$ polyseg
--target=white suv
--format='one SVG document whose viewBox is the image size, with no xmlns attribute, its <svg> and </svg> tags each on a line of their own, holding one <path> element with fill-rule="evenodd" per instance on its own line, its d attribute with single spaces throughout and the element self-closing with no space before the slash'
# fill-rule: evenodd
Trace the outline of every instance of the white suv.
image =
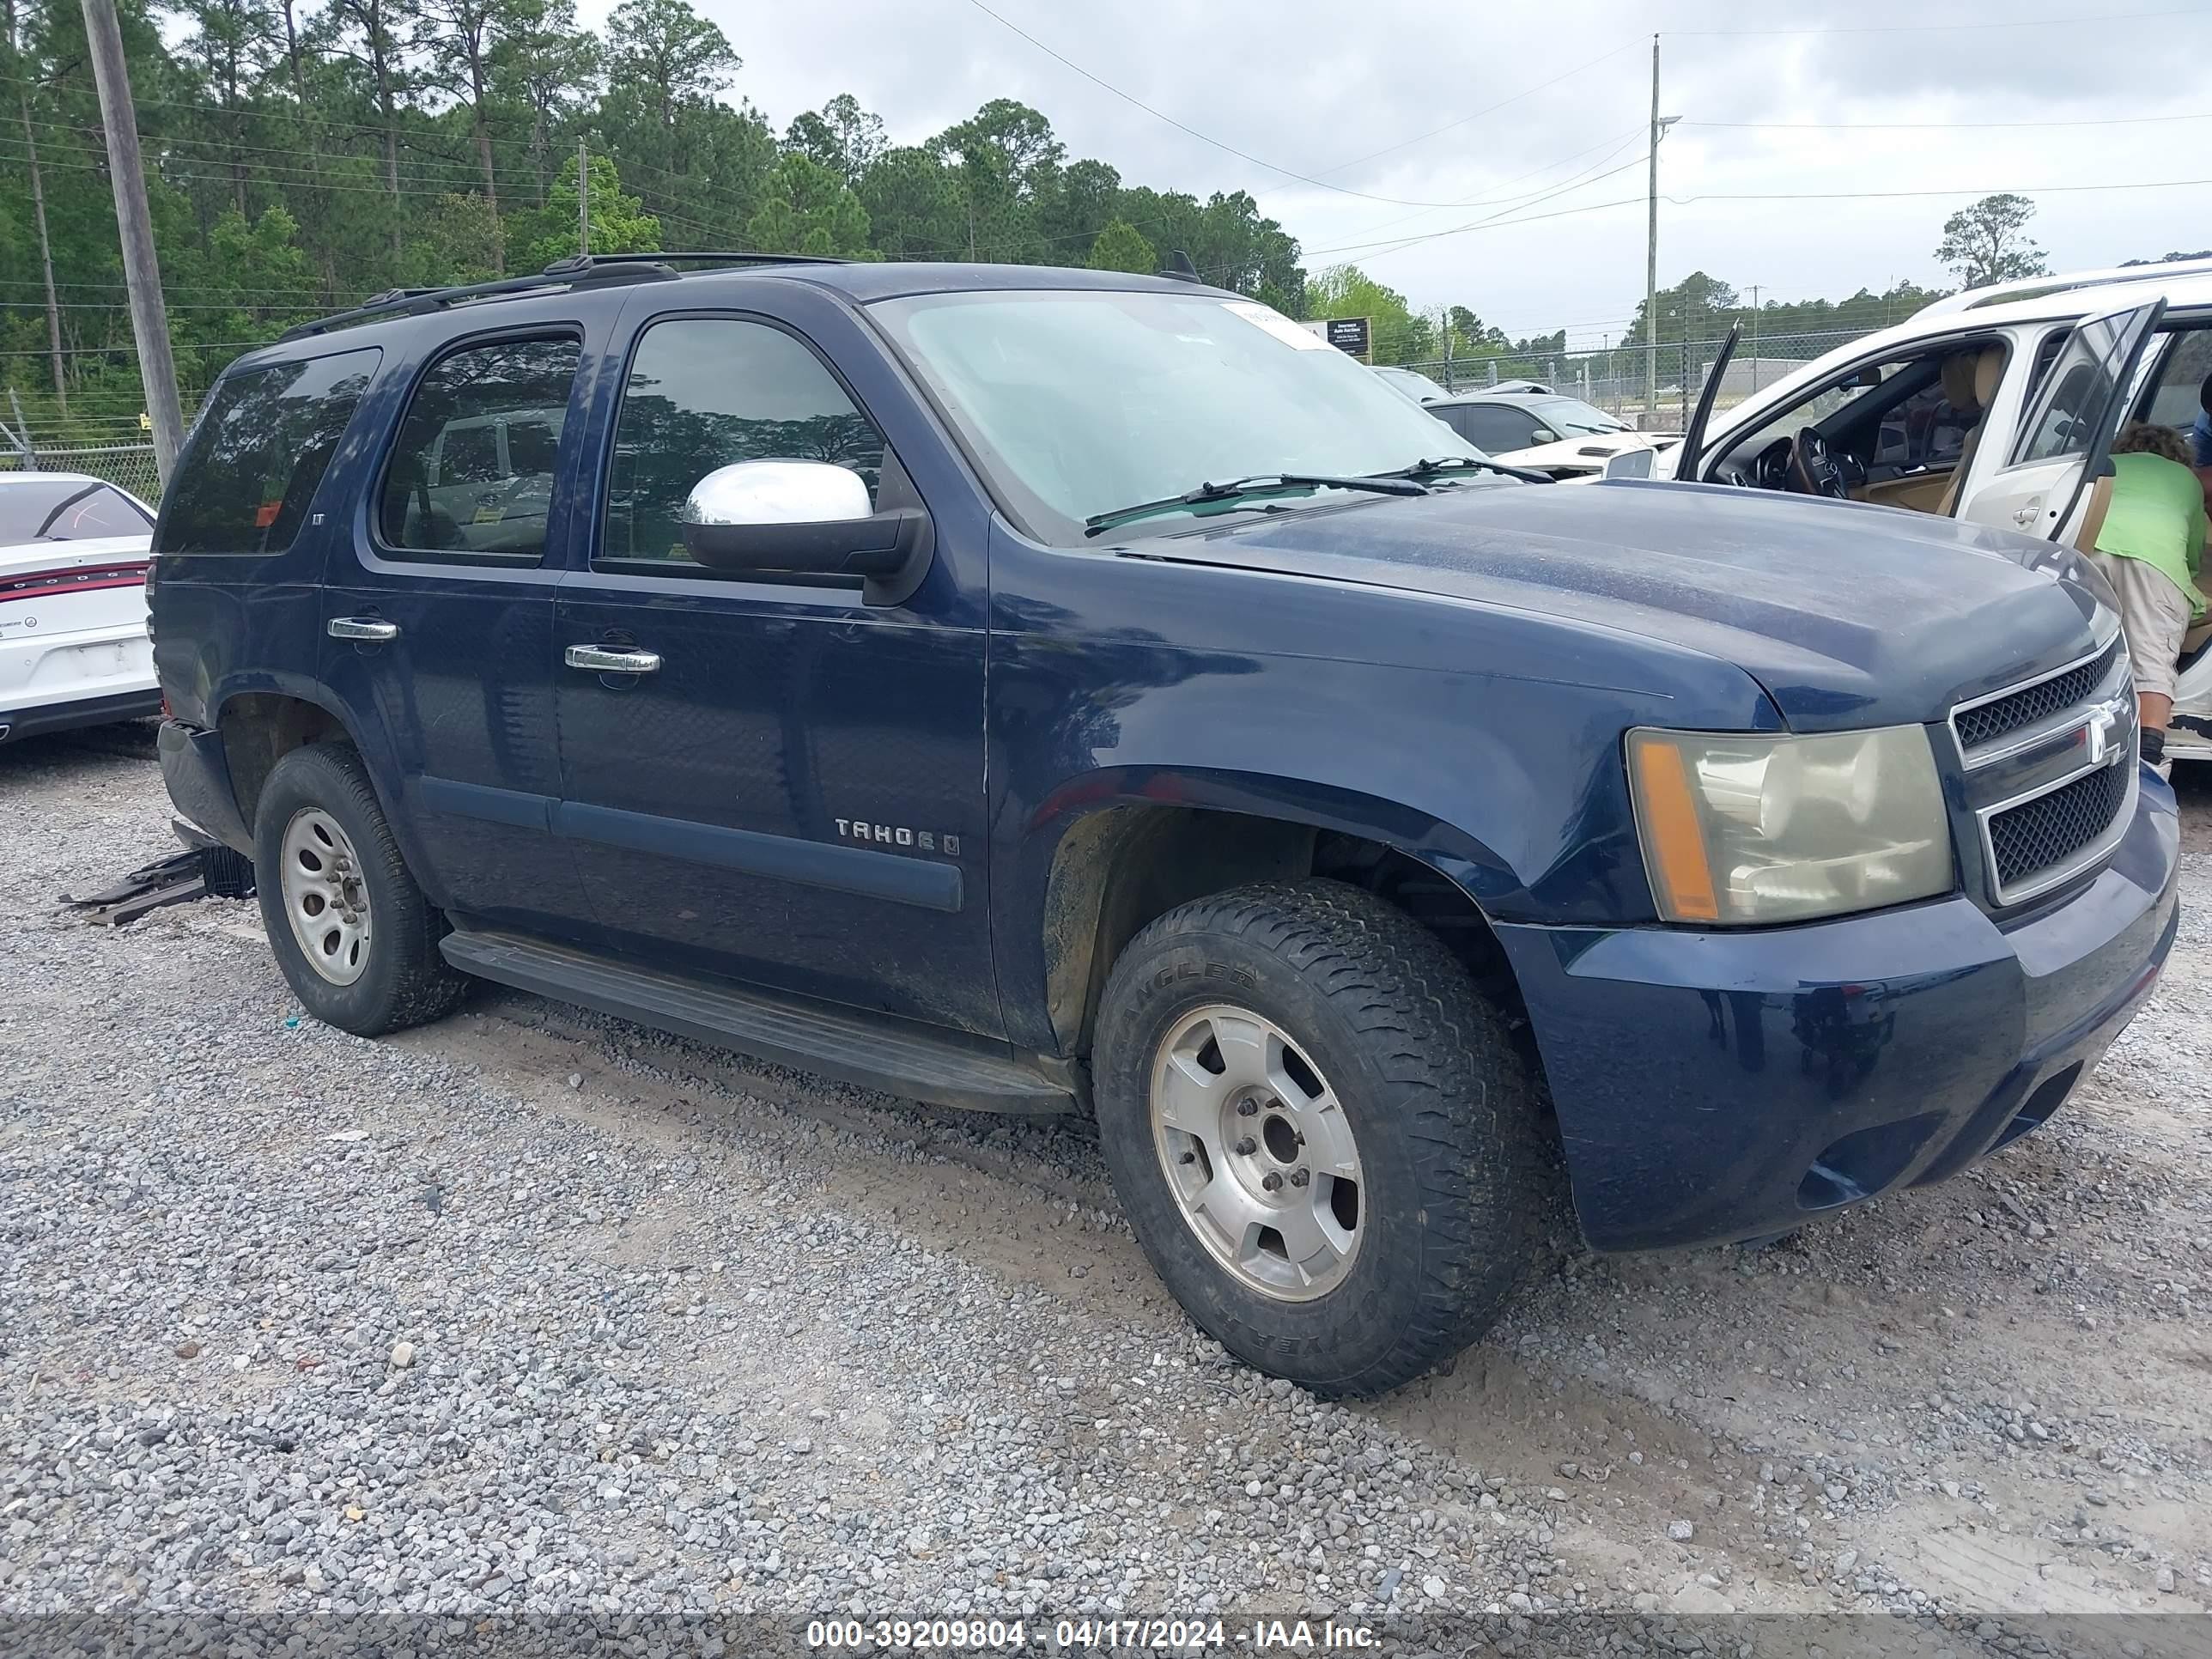
<svg viewBox="0 0 2212 1659">
<path fill-rule="evenodd" d="M 35 733 L 157 715 L 161 708 L 148 636 L 144 587 L 154 514 L 144 504 L 110 483 L 77 473 L 0 473 L 0 744 Z"/>
<path fill-rule="evenodd" d="M 1906 322 L 1845 345 L 1712 417 L 1685 471 L 1696 481 L 1834 496 L 2017 529 L 2079 547 L 2093 540 L 2101 521 L 2109 445 L 2126 419 L 2146 419 L 2189 431 L 2199 414 L 2212 363 L 2212 259 L 2042 277 L 1958 294 L 1928 306 Z M 2166 752 L 2172 758 L 2212 759 L 2212 651 L 2201 650 L 2185 659 Z"/>
</svg>

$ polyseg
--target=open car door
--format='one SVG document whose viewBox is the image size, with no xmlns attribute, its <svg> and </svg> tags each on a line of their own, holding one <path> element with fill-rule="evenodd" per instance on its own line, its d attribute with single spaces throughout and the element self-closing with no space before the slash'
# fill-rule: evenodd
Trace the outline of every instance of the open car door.
<svg viewBox="0 0 2212 1659">
<path fill-rule="evenodd" d="M 2089 485 L 2109 469 L 2111 446 L 2125 416 L 2135 373 L 2166 307 L 2162 299 L 2094 313 L 2077 325 L 2038 386 L 2031 388 L 2007 461 L 1960 501 L 1959 517 L 2071 544 L 2089 501 Z"/>
<path fill-rule="evenodd" d="M 1673 477 L 1684 481 L 1696 481 L 1706 431 L 1719 390 L 1733 357 L 1741 333 L 1741 322 L 1733 325 L 1710 368 L 1674 461 Z"/>
</svg>

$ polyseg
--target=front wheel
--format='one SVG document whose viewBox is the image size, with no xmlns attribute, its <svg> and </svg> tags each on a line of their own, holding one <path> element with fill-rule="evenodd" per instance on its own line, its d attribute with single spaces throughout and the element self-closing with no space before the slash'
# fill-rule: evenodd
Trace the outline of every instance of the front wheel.
<svg viewBox="0 0 2212 1659">
<path fill-rule="evenodd" d="M 318 743 L 286 753 L 270 774 L 257 805 L 255 834 L 255 884 L 269 940 L 285 978 L 306 1010 L 317 1018 L 359 1036 L 373 1036 L 437 1018 L 457 1005 L 469 981 L 446 963 L 437 946 L 446 922 L 409 873 L 358 755 L 346 745 Z"/>
<path fill-rule="evenodd" d="M 1144 928 L 1117 961 L 1104 994 L 1096 1046 L 1097 1116 L 1117 1192 L 1153 1267 L 1196 1322 L 1246 1363 L 1327 1395 L 1376 1394 L 1407 1382 L 1460 1351 L 1492 1322 L 1527 1260 L 1542 1190 L 1531 1079 L 1504 1026 L 1440 941 L 1405 914 L 1358 888 L 1319 880 L 1256 885 L 1192 902 Z"/>
</svg>

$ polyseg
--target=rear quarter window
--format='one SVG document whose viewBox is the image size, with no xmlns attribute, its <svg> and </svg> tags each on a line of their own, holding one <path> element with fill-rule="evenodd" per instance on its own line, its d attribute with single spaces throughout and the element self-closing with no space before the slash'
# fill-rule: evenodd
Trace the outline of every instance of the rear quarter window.
<svg viewBox="0 0 2212 1659">
<path fill-rule="evenodd" d="M 378 348 L 363 349 L 230 374 L 220 382 L 194 429 L 166 499 L 154 544 L 158 554 L 274 555 L 289 550 L 382 353 Z"/>
</svg>

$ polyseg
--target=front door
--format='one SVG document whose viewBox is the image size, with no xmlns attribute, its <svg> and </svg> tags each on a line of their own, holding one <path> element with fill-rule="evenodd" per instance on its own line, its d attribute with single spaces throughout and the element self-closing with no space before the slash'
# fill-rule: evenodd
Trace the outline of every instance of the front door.
<svg viewBox="0 0 2212 1659">
<path fill-rule="evenodd" d="M 692 561 L 682 544 L 678 515 L 694 483 L 717 467 L 748 459 L 832 461 L 860 473 L 878 503 L 920 504 L 877 428 L 810 343 L 776 324 L 747 315 L 665 316 L 646 323 L 628 353 L 592 559 L 561 587 L 555 641 L 563 790 L 558 817 L 601 923 L 623 952 L 650 962 L 998 1036 L 1001 1029 L 987 928 L 983 717 L 985 651 L 979 563 L 939 555 L 921 590 L 898 605 L 869 606 L 858 587 L 718 574 Z"/>
<path fill-rule="evenodd" d="M 2089 483 L 2104 472 L 2143 349 L 2164 312 L 2163 300 L 2094 313 L 2079 323 L 2028 398 L 2006 463 L 1975 486 L 1959 510 L 1961 518 L 2071 544 L 2087 507 Z"/>
<path fill-rule="evenodd" d="M 537 422 L 570 405 L 584 342 L 576 328 L 538 329 L 465 341 L 436 358 L 415 380 L 392 446 L 345 547 L 335 556 L 325 595 L 323 679 L 357 715 L 352 727 L 380 738 L 366 759 L 410 835 L 425 888 L 445 908 L 549 934 L 574 936 L 589 932 L 590 919 L 573 860 L 551 833 L 559 784 L 552 661 L 555 592 L 562 573 L 564 480 L 574 471 L 543 445 L 530 475 L 479 479 L 471 495 L 456 495 L 450 466 L 441 485 L 432 468 L 519 411 Z"/>
</svg>

